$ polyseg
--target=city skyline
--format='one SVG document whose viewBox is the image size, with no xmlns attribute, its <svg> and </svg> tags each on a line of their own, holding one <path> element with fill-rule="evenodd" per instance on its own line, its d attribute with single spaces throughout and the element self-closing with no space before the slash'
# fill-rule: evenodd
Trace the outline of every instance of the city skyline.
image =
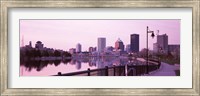
<svg viewBox="0 0 200 96">
<path fill-rule="evenodd" d="M 33 44 L 34 43 L 38 41 L 42 41 L 45 47 L 57 49 L 67 50 L 67 51 L 71 48 L 76 48 L 77 43 L 80 43 L 82 47 L 82 51 L 88 51 L 89 46 L 90 47 L 97 47 L 97 38 L 102 37 L 106 38 L 106 47 L 109 46 L 115 46 L 115 42 L 120 38 L 124 44 L 125 46 L 130 43 L 130 35 L 133 34 L 138 34 L 140 35 L 139 42 L 139 46 L 140 50 L 144 48 L 146 48 L 146 26 L 149 26 L 150 30 L 154 31 L 156 35 L 157 34 L 157 30 L 160 30 L 159 35 L 165 34 L 166 33 L 169 37 L 169 44 L 180 44 L 180 20 L 20 20 L 20 40 L 24 39 L 23 40 L 24 45 L 28 45 L 31 40 Z M 152 51 L 153 47 L 153 43 L 155 43 L 157 39 L 153 38 L 155 39 L 149 38 L 149 47 Z M 20 47 L 22 44 L 21 43 L 20 41 Z"/>
</svg>

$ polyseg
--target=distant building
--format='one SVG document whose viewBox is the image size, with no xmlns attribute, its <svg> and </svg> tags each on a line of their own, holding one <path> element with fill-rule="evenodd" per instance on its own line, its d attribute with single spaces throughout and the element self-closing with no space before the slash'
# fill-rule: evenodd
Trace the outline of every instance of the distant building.
<svg viewBox="0 0 200 96">
<path fill-rule="evenodd" d="M 168 53 L 169 53 L 175 57 L 175 59 L 180 59 L 180 45 L 168 45 Z"/>
<path fill-rule="evenodd" d="M 29 41 L 29 47 L 32 47 L 32 43 L 33 42 Z"/>
<path fill-rule="evenodd" d="M 76 52 L 79 53 L 81 52 L 81 44 L 79 42 L 76 46 Z"/>
<path fill-rule="evenodd" d="M 106 38 L 98 38 L 98 41 L 97 44 L 98 42 L 97 47 L 98 52 L 103 52 L 106 46 Z"/>
<path fill-rule="evenodd" d="M 96 51 L 96 47 L 89 47 L 88 51 L 91 53 L 91 52 L 95 52 Z"/>
<path fill-rule="evenodd" d="M 139 34 L 131 34 L 130 39 L 130 48 L 131 52 L 139 52 Z"/>
<path fill-rule="evenodd" d="M 115 42 L 115 50 L 118 51 L 124 51 L 124 46 L 123 42 L 119 39 Z"/>
<path fill-rule="evenodd" d="M 107 48 L 106 46 L 106 51 L 113 51 L 114 48 L 112 46 L 108 46 Z"/>
<path fill-rule="evenodd" d="M 93 47 L 89 47 L 88 51 L 90 52 L 90 53 L 94 51 L 94 48 Z"/>
<path fill-rule="evenodd" d="M 97 51 L 97 47 L 95 47 L 93 49 L 95 53 Z"/>
<path fill-rule="evenodd" d="M 76 49 L 74 48 L 70 48 L 69 51 L 69 53 L 73 54 L 76 53 Z"/>
<path fill-rule="evenodd" d="M 43 45 L 41 41 L 37 41 L 35 45 L 35 48 L 42 49 L 43 47 Z"/>
<path fill-rule="evenodd" d="M 32 46 L 31 41 L 29 41 L 29 45 L 22 46 L 30 49 L 32 48 Z"/>
<path fill-rule="evenodd" d="M 157 43 L 153 43 L 153 52 L 157 53 L 158 51 L 158 44 Z"/>
<path fill-rule="evenodd" d="M 163 51 L 165 53 L 169 52 L 168 51 L 168 36 L 165 34 L 161 35 L 157 35 L 157 43 L 158 49 L 159 51 Z"/>
<path fill-rule="evenodd" d="M 168 52 L 176 52 L 180 51 L 180 45 L 168 45 Z"/>
<path fill-rule="evenodd" d="M 130 44 L 127 44 L 126 46 L 126 50 L 125 48 L 126 52 L 129 52 L 127 53 L 131 52 L 130 48 Z"/>
</svg>

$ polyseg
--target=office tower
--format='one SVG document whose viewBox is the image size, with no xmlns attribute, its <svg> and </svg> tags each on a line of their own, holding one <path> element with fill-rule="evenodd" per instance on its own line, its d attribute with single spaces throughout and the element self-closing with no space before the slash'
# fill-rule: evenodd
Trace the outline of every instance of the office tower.
<svg viewBox="0 0 200 96">
<path fill-rule="evenodd" d="M 161 35 L 157 35 L 157 41 L 158 51 L 162 51 L 166 53 L 168 52 L 168 36 L 165 34 Z"/>
<path fill-rule="evenodd" d="M 115 50 L 118 51 L 124 51 L 124 46 L 123 42 L 119 39 L 115 42 Z"/>
<path fill-rule="evenodd" d="M 97 47 L 98 52 L 103 52 L 106 46 L 106 38 L 98 38 L 98 41 L 97 44 L 98 42 Z"/>
<path fill-rule="evenodd" d="M 76 52 L 79 53 L 81 52 L 81 44 L 79 42 L 76 46 Z"/>
<path fill-rule="evenodd" d="M 131 34 L 130 39 L 130 48 L 131 52 L 139 52 L 139 34 Z"/>
</svg>

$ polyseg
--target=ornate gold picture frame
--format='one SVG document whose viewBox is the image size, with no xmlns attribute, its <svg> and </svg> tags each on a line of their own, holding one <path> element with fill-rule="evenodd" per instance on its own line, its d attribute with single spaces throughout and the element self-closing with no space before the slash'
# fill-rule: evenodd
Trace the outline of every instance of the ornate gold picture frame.
<svg viewBox="0 0 200 96">
<path fill-rule="evenodd" d="M 200 36 L 200 27 L 199 23 L 200 19 L 200 0 L 173 0 L 175 1 L 167 0 L 112 0 L 84 0 L 86 1 L 80 0 L 56 0 L 58 1 L 50 0 L 0 0 L 1 8 L 0 12 L 1 16 L 0 22 L 1 20 L 0 43 L 0 72 L 1 72 L 0 76 L 1 80 L 0 84 L 1 90 L 0 94 L 4 96 L 11 95 L 22 95 L 26 96 L 31 95 L 92 95 L 90 96 L 97 95 L 104 95 L 102 96 L 111 95 L 174 95 L 172 96 L 179 95 L 189 95 L 200 96 L 199 80 L 200 81 L 199 61 L 200 55 L 200 44 L 199 40 Z M 9 79 L 8 78 L 8 69 L 9 57 L 8 53 L 9 49 L 8 42 L 8 29 L 9 31 L 8 24 L 8 9 L 11 8 L 76 8 L 81 8 L 192 8 L 192 45 L 192 88 L 165 88 L 160 89 L 158 88 L 155 89 L 145 88 L 140 89 L 136 88 L 122 88 L 118 89 L 102 88 L 95 88 L 87 89 L 73 88 L 69 89 L 59 88 L 54 89 L 46 88 L 42 89 L 40 88 L 34 89 L 36 88 L 8 88 Z"/>
</svg>

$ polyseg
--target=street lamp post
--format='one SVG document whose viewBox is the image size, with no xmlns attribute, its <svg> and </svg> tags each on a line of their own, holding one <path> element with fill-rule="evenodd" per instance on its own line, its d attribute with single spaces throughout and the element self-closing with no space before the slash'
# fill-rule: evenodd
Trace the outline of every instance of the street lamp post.
<svg viewBox="0 0 200 96">
<path fill-rule="evenodd" d="M 146 74 L 149 74 L 148 63 L 148 33 L 152 33 L 151 36 L 153 39 L 155 35 L 154 36 L 154 31 L 150 31 L 148 25 L 147 27 L 147 43 L 146 44 L 147 48 L 146 55 L 147 57 L 146 60 L 147 58 L 146 63 Z"/>
</svg>

